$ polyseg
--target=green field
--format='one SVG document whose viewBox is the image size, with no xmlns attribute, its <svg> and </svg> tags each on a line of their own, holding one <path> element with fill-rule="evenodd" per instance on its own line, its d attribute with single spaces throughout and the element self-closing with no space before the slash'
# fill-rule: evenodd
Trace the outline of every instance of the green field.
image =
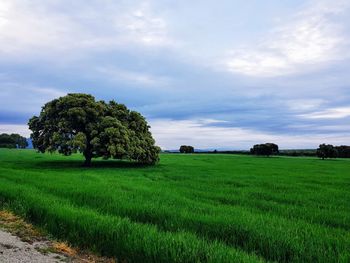
<svg viewBox="0 0 350 263">
<path fill-rule="evenodd" d="M 340 262 L 350 262 L 350 161 L 343 159 L 321 161 L 315 158 L 259 157 L 232 155 L 196 155 L 162 154 L 160 163 L 154 167 L 145 167 L 126 162 L 95 160 L 92 169 L 81 168 L 82 157 L 78 155 L 68 157 L 36 153 L 30 150 L 0 150 L 0 205 L 13 211 L 46 230 L 56 238 L 69 241 L 73 245 L 90 249 L 104 255 L 125 259 L 129 262 Z"/>
</svg>

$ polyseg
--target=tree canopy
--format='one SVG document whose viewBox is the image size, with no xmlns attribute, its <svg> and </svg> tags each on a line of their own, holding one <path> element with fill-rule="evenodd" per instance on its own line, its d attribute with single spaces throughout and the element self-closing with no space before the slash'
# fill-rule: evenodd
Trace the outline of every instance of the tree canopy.
<svg viewBox="0 0 350 263">
<path fill-rule="evenodd" d="M 316 154 L 318 157 L 323 159 L 328 158 L 336 158 L 338 154 L 337 151 L 337 150 L 333 145 L 329 144 L 320 144 L 318 150 L 317 148 Z"/>
<path fill-rule="evenodd" d="M 336 146 L 335 148 L 337 151 L 337 156 L 340 158 L 350 158 L 350 146 L 342 145 L 340 146 Z"/>
<path fill-rule="evenodd" d="M 179 149 L 180 153 L 194 153 L 194 147 L 192 146 L 183 145 L 179 147 L 181 148 Z"/>
<path fill-rule="evenodd" d="M 267 143 L 263 144 L 257 144 L 253 146 L 254 147 L 250 149 L 251 154 L 258 155 L 271 156 L 269 155 L 277 154 L 279 153 L 279 149 L 277 144 L 271 143 Z"/>
<path fill-rule="evenodd" d="M 120 159 L 126 159 L 145 164 L 154 164 L 159 161 L 159 156 L 160 148 L 156 146 L 148 125 L 144 117 L 138 112 L 130 110 L 124 105 L 111 100 L 108 104 L 104 101 L 96 101 L 92 95 L 76 93 L 55 99 L 49 102 L 44 105 L 39 116 L 32 117 L 29 121 L 29 127 L 32 132 L 31 136 L 34 148 L 41 152 L 52 152 L 57 151 L 62 154 L 67 155 L 77 152 L 81 152 L 85 157 L 85 165 L 90 167 L 92 158 L 98 157 Z"/>
<path fill-rule="evenodd" d="M 28 146 L 27 139 L 18 134 L 10 134 L 2 133 L 4 134 L 0 134 L 0 148 L 21 148 L 23 149 L 27 147 Z"/>
</svg>

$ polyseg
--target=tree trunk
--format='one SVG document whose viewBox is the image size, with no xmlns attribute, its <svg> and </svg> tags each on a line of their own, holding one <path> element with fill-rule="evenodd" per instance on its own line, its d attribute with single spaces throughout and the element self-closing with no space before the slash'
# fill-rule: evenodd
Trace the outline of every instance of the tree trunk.
<svg viewBox="0 0 350 263">
<path fill-rule="evenodd" d="M 85 157 L 85 161 L 83 165 L 85 167 L 91 167 L 91 162 L 92 158 L 91 154 L 84 155 Z"/>
<path fill-rule="evenodd" d="M 92 147 L 91 147 L 90 143 L 87 143 L 86 150 L 85 148 L 84 155 L 85 159 L 84 166 L 87 167 L 91 167 L 91 162 L 93 155 L 92 151 Z"/>
<path fill-rule="evenodd" d="M 83 153 L 84 157 L 85 157 L 85 161 L 83 165 L 85 167 L 91 167 L 91 161 L 93 157 L 93 148 L 90 142 L 90 139 L 87 135 L 86 142 L 86 147 Z"/>
</svg>

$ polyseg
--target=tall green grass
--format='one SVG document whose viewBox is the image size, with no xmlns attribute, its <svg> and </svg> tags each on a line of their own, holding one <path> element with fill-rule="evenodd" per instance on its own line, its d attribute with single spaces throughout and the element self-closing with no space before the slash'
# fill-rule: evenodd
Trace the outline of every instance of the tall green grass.
<svg viewBox="0 0 350 263">
<path fill-rule="evenodd" d="M 66 239 L 74 244 L 92 249 L 103 254 L 126 258 L 133 262 L 245 262 L 264 261 L 291 262 L 350 262 L 350 185 L 349 160 L 322 161 L 311 158 L 261 158 L 246 156 L 218 155 L 162 155 L 160 164 L 155 167 L 139 167 L 126 162 L 115 162 L 97 161 L 93 169 L 83 169 L 79 166 L 81 156 L 74 156 L 69 159 L 54 155 L 40 155 L 30 151 L 2 151 L 0 153 L 0 196 L 3 204 L 25 216 L 33 222 L 42 226 L 59 238 Z"/>
<path fill-rule="evenodd" d="M 133 262 L 263 262 L 256 257 L 236 250 L 215 242 L 208 242 L 189 233 L 183 232 L 175 233 L 160 231 L 154 226 L 140 224 L 134 223 L 127 219 L 115 216 L 108 216 L 102 215 L 90 209 L 72 206 L 66 200 L 60 199 L 48 194 L 43 194 L 35 189 L 30 187 L 23 187 L 1 180 L 0 185 L 2 192 L 1 201 L 18 213 L 24 216 L 33 222 L 47 229 L 50 233 L 59 238 L 70 241 L 74 244 L 85 248 L 89 248 L 104 255 L 111 256 L 115 256 Z"/>
</svg>

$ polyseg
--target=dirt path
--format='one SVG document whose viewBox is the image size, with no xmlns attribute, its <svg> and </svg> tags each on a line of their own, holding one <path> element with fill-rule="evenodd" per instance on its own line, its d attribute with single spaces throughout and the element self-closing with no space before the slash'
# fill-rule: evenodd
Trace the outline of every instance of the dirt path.
<svg viewBox="0 0 350 263">
<path fill-rule="evenodd" d="M 47 263 L 70 262 L 69 258 L 64 255 L 50 252 L 50 247 L 48 243 L 44 241 L 35 242 L 31 244 L 22 241 L 17 237 L 5 231 L 0 229 L 0 262 L 7 263 Z"/>
<path fill-rule="evenodd" d="M 50 239 L 39 229 L 30 224 L 29 224 L 19 217 L 8 211 L 0 210 L 0 263 L 58 263 L 62 262 L 83 263 L 117 263 L 115 259 L 102 257 L 93 254 L 88 251 L 81 251 L 80 249 L 71 247 L 66 243 L 57 241 Z"/>
</svg>

